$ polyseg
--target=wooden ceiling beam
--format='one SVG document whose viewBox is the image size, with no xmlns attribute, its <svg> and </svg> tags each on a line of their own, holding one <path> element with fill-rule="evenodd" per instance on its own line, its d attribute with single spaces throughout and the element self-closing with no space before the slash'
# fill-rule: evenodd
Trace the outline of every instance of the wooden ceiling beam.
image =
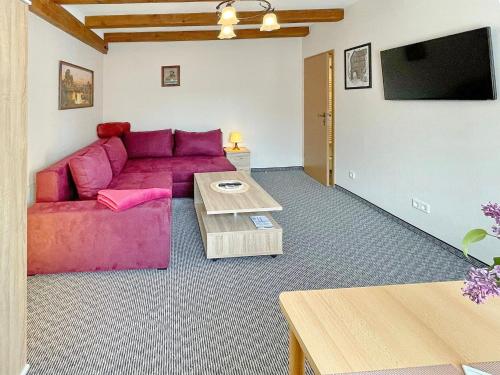
<svg viewBox="0 0 500 375">
<path fill-rule="evenodd" d="M 71 5 L 94 4 L 124 4 L 145 3 L 170 3 L 193 2 L 219 2 L 222 0 L 52 0 L 58 4 Z"/>
<path fill-rule="evenodd" d="M 97 29 L 120 28 L 157 27 L 205 26 L 210 26 L 217 25 L 218 19 L 215 11 L 211 13 L 187 13 L 165 14 L 149 14 L 90 16 L 85 17 L 85 24 L 88 28 Z M 288 10 L 276 11 L 278 20 L 281 24 L 298 23 L 335 22 L 343 20 L 344 16 L 344 9 L 311 9 L 309 10 Z M 260 24 L 262 21 L 262 17 L 258 17 L 259 12 L 237 12 L 241 19 L 240 25 L 245 25 Z M 249 19 L 242 18 L 256 17 Z"/>
<path fill-rule="evenodd" d="M 148 32 L 126 33 L 104 33 L 104 40 L 108 43 L 145 42 L 163 42 L 186 41 L 197 41 L 218 40 L 219 30 L 203 30 L 201 31 L 184 31 L 162 32 Z M 238 39 L 280 38 L 299 37 L 304 37 L 309 35 L 309 27 L 291 27 L 269 32 L 262 32 L 258 29 L 243 29 L 235 30 Z"/>
<path fill-rule="evenodd" d="M 86 44 L 105 54 L 107 53 L 108 47 L 106 42 L 61 6 L 55 3 L 51 0 L 32 0 L 32 4 L 30 7 L 30 11 L 65 32 L 71 35 Z"/>
</svg>

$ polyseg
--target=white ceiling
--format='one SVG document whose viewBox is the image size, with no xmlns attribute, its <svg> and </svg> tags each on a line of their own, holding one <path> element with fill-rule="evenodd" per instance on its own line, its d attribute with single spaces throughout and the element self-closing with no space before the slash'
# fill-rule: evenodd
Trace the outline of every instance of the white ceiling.
<svg viewBox="0 0 500 375">
<path fill-rule="evenodd" d="M 98 15 L 129 14 L 179 13 L 213 12 L 218 3 L 215 1 L 208 1 L 206 2 L 168 3 L 122 4 L 92 5 L 65 5 L 64 7 L 71 12 L 75 11 L 83 16 Z M 301 9 L 343 8 L 347 7 L 357 0 L 270 0 L 271 4 L 278 10 Z M 258 10 L 257 1 L 242 1 L 234 5 L 237 9 L 246 10 Z"/>
<path fill-rule="evenodd" d="M 206 2 L 170 3 L 121 4 L 113 4 L 101 5 L 97 4 L 87 5 L 63 5 L 66 9 L 83 22 L 85 16 L 100 15 L 146 14 L 182 13 L 214 12 L 218 3 L 215 1 L 208 1 Z M 346 8 L 358 0 L 270 0 L 273 6 L 278 10 L 307 9 Z M 213 29 L 219 29 L 215 24 L 214 27 L 187 27 L 165 28 L 143 28 L 94 30 L 98 35 L 102 36 L 104 32 L 130 32 L 157 31 Z M 257 2 L 249 1 L 241 1 L 234 6 L 240 10 L 259 10 Z M 284 26 L 303 26 L 306 24 L 281 25 Z M 241 26 L 240 28 L 253 28 L 257 26 Z"/>
</svg>

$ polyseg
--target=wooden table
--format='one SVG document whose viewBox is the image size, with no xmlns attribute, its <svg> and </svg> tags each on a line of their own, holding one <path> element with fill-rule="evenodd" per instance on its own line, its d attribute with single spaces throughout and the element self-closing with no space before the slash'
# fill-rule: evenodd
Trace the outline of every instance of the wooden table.
<svg viewBox="0 0 500 375">
<path fill-rule="evenodd" d="M 282 211 L 282 206 L 273 199 L 249 174 L 242 171 L 224 172 L 194 174 L 194 202 L 201 233 L 207 258 L 211 259 L 282 254 L 282 227 L 271 217 L 271 211 Z M 237 193 L 227 193 L 214 190 L 214 184 L 221 181 L 233 181 L 236 180 L 245 183 L 245 190 Z M 250 218 L 253 214 L 267 216 L 273 225 L 273 229 L 257 230 Z"/>
<path fill-rule="evenodd" d="M 303 374 L 305 358 L 317 374 L 342 374 L 355 372 L 410 368 L 450 364 L 459 367 L 463 364 L 496 361 L 500 361 L 500 298 L 493 299 L 484 305 L 477 305 L 461 295 L 462 282 L 436 283 L 314 291 L 285 292 L 280 297 L 280 305 L 290 327 L 290 374 Z"/>
</svg>

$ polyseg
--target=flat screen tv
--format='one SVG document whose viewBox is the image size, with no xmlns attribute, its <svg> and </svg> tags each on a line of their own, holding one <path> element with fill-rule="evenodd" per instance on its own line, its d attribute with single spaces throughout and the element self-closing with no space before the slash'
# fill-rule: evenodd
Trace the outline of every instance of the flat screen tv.
<svg viewBox="0 0 500 375">
<path fill-rule="evenodd" d="M 496 99 L 496 93 L 493 57 L 491 43 L 491 31 L 489 27 L 475 30 L 423 42 L 383 51 L 381 53 L 384 87 L 385 100 L 489 100 Z"/>
</svg>

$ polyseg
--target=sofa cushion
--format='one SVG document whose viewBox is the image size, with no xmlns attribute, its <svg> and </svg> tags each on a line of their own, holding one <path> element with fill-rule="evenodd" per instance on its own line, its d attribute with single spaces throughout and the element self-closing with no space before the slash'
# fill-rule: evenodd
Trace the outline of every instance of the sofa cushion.
<svg viewBox="0 0 500 375">
<path fill-rule="evenodd" d="M 167 172 L 171 171 L 172 159 L 176 157 L 170 158 L 152 158 L 132 159 L 128 159 L 127 163 L 121 173 L 140 173 L 163 172 Z"/>
<path fill-rule="evenodd" d="M 104 140 L 99 140 L 86 147 L 85 147 L 62 159 L 48 167 L 36 173 L 36 202 L 60 202 L 73 200 L 78 198 L 78 195 L 73 178 L 69 169 L 69 161 L 76 156 L 83 155 L 92 147 L 104 143 Z"/>
<path fill-rule="evenodd" d="M 109 122 L 107 123 L 102 123 L 97 126 L 97 134 L 99 138 L 110 138 L 115 136 L 118 137 L 122 137 L 126 133 L 130 132 L 131 126 L 129 122 Z"/>
<path fill-rule="evenodd" d="M 171 128 L 166 130 L 142 132 L 135 132 L 125 133 L 123 139 L 129 158 L 145 158 L 168 157 L 172 156 L 173 144 L 173 137 Z"/>
<path fill-rule="evenodd" d="M 231 164 L 227 158 L 223 156 L 219 157 L 196 156 L 186 157 L 174 157 L 170 158 L 150 159 L 129 159 L 121 174 L 135 173 L 139 172 L 154 173 L 164 171 L 172 171 L 173 183 L 182 182 L 193 182 L 193 173 L 221 172 L 226 171 L 233 171 L 237 169 Z"/>
<path fill-rule="evenodd" d="M 218 129 L 213 131 L 203 132 L 185 132 L 187 131 L 176 130 L 174 137 L 175 137 L 175 147 L 174 156 L 224 156 L 222 137 L 222 131 Z"/>
<path fill-rule="evenodd" d="M 112 171 L 114 177 L 120 174 L 127 161 L 128 157 L 127 152 L 121 139 L 117 137 L 111 137 L 107 142 L 103 144 L 103 147 L 106 152 L 109 159 Z"/>
<path fill-rule="evenodd" d="M 86 200 L 95 199 L 99 190 L 107 188 L 112 179 L 113 175 L 110 163 L 106 153 L 101 145 L 97 145 L 90 148 L 84 155 L 73 157 L 69 162 L 70 169 L 80 198 L 82 200 Z"/>
<path fill-rule="evenodd" d="M 194 178 L 194 173 L 205 173 L 214 172 L 233 171 L 237 169 L 224 157 L 205 157 L 196 156 L 190 157 L 175 158 L 172 162 L 172 171 L 174 182 L 193 182 Z"/>
<path fill-rule="evenodd" d="M 172 174 L 169 172 L 156 172 L 152 173 L 123 173 L 113 179 L 107 189 L 122 190 L 144 189 L 155 188 L 172 189 Z"/>
</svg>

